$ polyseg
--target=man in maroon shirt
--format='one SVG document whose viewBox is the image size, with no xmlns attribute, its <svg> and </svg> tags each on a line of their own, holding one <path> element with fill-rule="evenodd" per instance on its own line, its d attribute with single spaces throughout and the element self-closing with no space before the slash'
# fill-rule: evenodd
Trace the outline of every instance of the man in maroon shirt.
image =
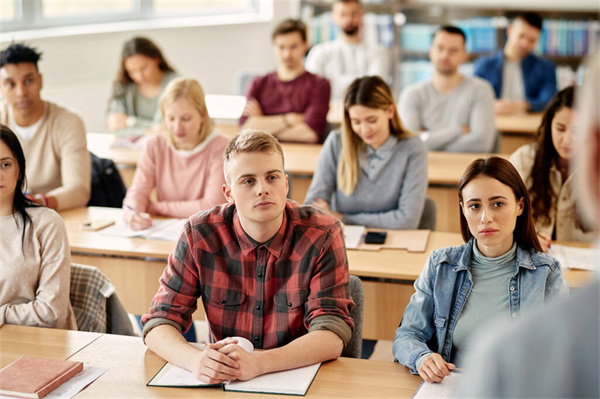
<svg viewBox="0 0 600 399">
<path fill-rule="evenodd" d="M 349 275 L 342 229 L 339 221 L 315 208 L 300 205 L 286 199 L 288 184 L 284 169 L 283 152 L 276 139 L 269 133 L 257 131 L 244 131 L 230 142 L 224 153 L 223 166 L 226 181 L 223 190 L 228 203 L 194 215 L 187 222 L 160 280 L 160 286 L 148 314 L 143 316 L 145 342 L 149 348 L 168 361 L 193 372 L 197 378 L 210 383 L 219 383 L 226 380 L 247 380 L 266 373 L 295 368 L 337 358 L 351 337 L 353 322 L 349 315 L 353 303 L 349 295 Z M 186 342 L 180 332 L 188 329 L 199 298 L 203 303 L 213 342 L 235 336 L 247 338 L 258 348 L 266 351 L 249 353 L 230 340 L 209 344 L 206 350 L 200 351 Z"/>
<path fill-rule="evenodd" d="M 276 71 L 263 76 L 256 77 L 251 83 L 247 95 L 248 100 L 240 122 L 242 128 L 258 129 L 270 132 L 281 141 L 313 143 L 322 143 L 327 133 L 327 117 L 331 92 L 329 81 L 306 71 L 302 62 L 308 48 L 306 38 L 306 27 L 300 20 L 288 19 L 280 23 L 275 29 L 272 36 L 273 46 L 278 62 L 278 67 Z"/>
</svg>

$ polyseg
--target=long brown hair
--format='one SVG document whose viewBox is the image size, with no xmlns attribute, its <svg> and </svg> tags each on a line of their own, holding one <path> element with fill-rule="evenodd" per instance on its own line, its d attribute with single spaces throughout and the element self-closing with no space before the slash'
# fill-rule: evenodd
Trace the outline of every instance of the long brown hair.
<svg viewBox="0 0 600 399">
<path fill-rule="evenodd" d="M 536 148 L 536 152 L 531 173 L 532 184 L 530 191 L 534 220 L 540 220 L 543 224 L 547 224 L 551 221 L 550 214 L 553 205 L 557 200 L 556 196 L 552 188 L 550 180 L 550 169 L 554 163 L 557 163 L 559 156 L 554 146 L 552 138 L 552 122 L 557 112 L 566 107 L 573 109 L 574 91 L 574 87 L 570 86 L 560 91 L 551 99 L 544 112 L 541 123 L 537 133 Z"/>
<path fill-rule="evenodd" d="M 174 70 L 164 57 L 159 47 L 154 42 L 147 38 L 143 37 L 135 37 L 124 43 L 121 55 L 120 66 L 115 79 L 113 87 L 113 93 L 112 98 L 119 97 L 124 87 L 133 81 L 125 69 L 125 60 L 129 57 L 135 55 L 142 55 L 159 60 L 158 68 L 163 72 L 174 72 Z"/>
<path fill-rule="evenodd" d="M 462 207 L 463 199 L 462 191 L 467 184 L 475 178 L 479 176 L 485 176 L 493 178 L 505 185 L 511 188 L 517 201 L 522 199 L 524 206 L 522 214 L 518 216 L 513 234 L 514 239 L 518 246 L 524 249 L 528 250 L 532 249 L 543 253 L 543 251 L 537 236 L 532 215 L 531 204 L 526 187 L 517 170 L 508 160 L 498 157 L 491 157 L 487 159 L 480 158 L 472 162 L 465 171 L 460 181 L 458 189 L 461 231 L 464 240 L 467 242 L 473 237 L 469 229 L 467 221 L 464 215 Z"/>
<path fill-rule="evenodd" d="M 390 134 L 401 139 L 412 137 L 412 133 L 404 128 L 398 114 L 390 88 L 379 76 L 366 76 L 353 81 L 346 91 L 344 103 L 344 117 L 342 125 L 342 146 L 337 173 L 338 187 L 347 195 L 352 194 L 358 181 L 358 164 L 359 154 L 365 145 L 361 138 L 353 132 L 349 114 L 349 107 L 356 105 L 360 105 L 371 108 L 387 110 L 392 105 L 395 113 L 390 120 Z"/>
</svg>

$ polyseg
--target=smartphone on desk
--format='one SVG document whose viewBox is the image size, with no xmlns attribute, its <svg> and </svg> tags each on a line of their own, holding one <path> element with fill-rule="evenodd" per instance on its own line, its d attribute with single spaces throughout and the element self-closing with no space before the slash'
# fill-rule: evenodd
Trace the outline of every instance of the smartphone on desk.
<svg viewBox="0 0 600 399">
<path fill-rule="evenodd" d="M 106 219 L 97 219 L 86 222 L 80 225 L 80 229 L 88 231 L 95 231 L 100 230 L 114 224 L 115 222 L 114 220 Z"/>
<path fill-rule="evenodd" d="M 373 232 L 368 232 L 365 236 L 364 242 L 367 244 L 384 244 L 387 236 L 387 232 L 375 232 L 371 231 Z"/>
</svg>

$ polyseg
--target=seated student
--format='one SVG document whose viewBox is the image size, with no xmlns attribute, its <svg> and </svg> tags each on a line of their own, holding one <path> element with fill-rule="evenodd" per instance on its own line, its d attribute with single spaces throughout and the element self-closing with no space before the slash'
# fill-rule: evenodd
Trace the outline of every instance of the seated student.
<svg viewBox="0 0 600 399">
<path fill-rule="evenodd" d="M 547 301 L 568 291 L 566 280 L 557 260 L 543 253 L 535 232 L 527 190 L 517 171 L 507 160 L 497 157 L 474 160 L 467 168 L 459 184 L 459 195 L 461 211 L 461 232 L 467 244 L 435 250 L 430 256 L 424 269 L 415 283 L 416 293 L 412 296 L 394 340 L 393 349 L 395 359 L 428 382 L 441 382 L 455 367 L 454 360 L 473 344 L 472 335 L 489 321 L 498 317 L 507 321 L 530 315 Z"/>
<path fill-rule="evenodd" d="M 489 83 L 480 78 L 465 76 L 459 72 L 459 66 L 469 58 L 466 49 L 466 37 L 462 29 L 452 26 L 443 26 L 435 32 L 429 52 L 429 56 L 434 67 L 434 74 L 432 80 L 411 84 L 402 91 L 399 101 L 399 111 L 402 121 L 410 131 L 421 132 L 421 136 L 430 150 L 437 151 L 466 152 L 491 152 L 494 148 L 496 136 L 493 107 L 493 91 Z"/>
<path fill-rule="evenodd" d="M 65 226 L 60 216 L 54 211 L 48 208 L 39 206 L 23 194 L 26 180 L 25 157 L 17 136 L 5 125 L 0 125 L 0 264 L 2 268 L 0 275 L 0 324 L 14 324 L 77 330 L 76 320 L 69 300 L 70 282 L 70 250 Z"/>
<path fill-rule="evenodd" d="M 467 374 L 458 397 L 500 398 L 600 398 L 600 282 L 597 272 L 585 287 L 579 288 L 565 299 L 546 307 L 536 315 L 504 329 L 499 329 L 492 325 L 481 333 L 481 339 L 473 349 L 465 361 Z M 571 157 L 577 168 L 575 189 L 578 200 L 586 220 L 595 227 L 596 235 L 600 238 L 600 140 L 600 114 L 597 109 L 600 99 L 600 49 L 588 60 L 584 82 L 578 92 L 576 107 L 577 133 L 574 138 L 576 157 Z M 595 256 L 596 267 L 600 267 L 600 251 Z"/>
<path fill-rule="evenodd" d="M 542 28 L 542 18 L 536 13 L 527 12 L 519 14 L 507 29 L 507 36 L 506 43 L 503 49 L 490 56 L 478 58 L 474 66 L 474 74 L 490 82 L 494 90 L 496 100 L 494 106 L 495 114 L 511 114 L 529 111 L 542 111 L 556 91 L 556 77 L 555 66 L 551 61 L 538 58 L 532 53 L 540 37 Z"/>
<path fill-rule="evenodd" d="M 37 63 L 42 56 L 35 49 L 21 44 L 14 43 L 0 52 L 0 88 L 5 101 L 0 110 L 0 123 L 7 125 L 17 134 L 25 155 L 29 170 L 27 191 L 33 200 L 52 209 L 61 210 L 84 206 L 88 203 L 91 193 L 91 163 L 87 145 L 85 127 L 80 117 L 66 109 L 48 101 L 43 101 L 40 96 L 42 85 L 42 76 L 39 72 Z"/>
<path fill-rule="evenodd" d="M 258 129 L 270 132 L 281 141 L 315 143 L 322 143 L 326 134 L 330 95 L 330 86 L 328 81 L 305 70 L 303 62 L 308 46 L 306 39 L 306 27 L 301 20 L 287 19 L 278 24 L 272 35 L 273 46 L 278 62 L 277 71 L 257 77 L 252 81 L 247 92 L 247 103 L 240 121 L 242 128 Z"/>
<path fill-rule="evenodd" d="M 423 211 L 428 182 L 427 173 L 427 150 L 422 141 L 404 128 L 398 115 L 390 89 L 379 76 L 357 78 L 347 90 L 344 103 L 344 116 L 342 131 L 330 134 L 323 147 L 305 203 L 312 205 L 332 214 L 345 223 L 381 228 L 416 229 Z"/>
<path fill-rule="evenodd" d="M 152 223 L 150 215 L 186 218 L 197 212 L 211 208 L 223 202 L 224 198 L 221 187 L 225 183 L 221 161 L 223 152 L 229 141 L 214 128 L 206 107 L 204 93 L 200 85 L 196 80 L 188 78 L 176 78 L 166 87 L 161 99 L 160 107 L 163 114 L 163 123 L 167 132 L 150 137 L 138 162 L 133 181 L 124 200 L 124 219 L 127 225 L 136 230 L 148 228 Z M 156 188 L 157 201 L 150 200 L 150 193 Z"/>
<path fill-rule="evenodd" d="M 228 203 L 194 215 L 187 222 L 160 281 L 160 288 L 153 300 L 149 313 L 142 317 L 144 338 L 149 348 L 163 358 L 194 373 L 197 378 L 210 383 L 217 383 L 227 380 L 247 380 L 265 373 L 295 368 L 337 358 L 351 338 L 353 323 L 348 311 L 354 305 L 351 299 L 348 268 L 341 225 L 333 217 L 311 207 L 305 207 L 286 199 L 288 184 L 284 169 L 283 152 L 276 139 L 269 133 L 248 130 L 241 133 L 231 140 L 223 155 L 223 165 L 226 181 L 223 190 Z M 200 296 L 203 303 L 213 342 L 232 336 L 241 336 L 253 342 L 254 347 L 265 351 L 249 353 L 235 345 L 211 344 L 203 352 L 189 345 L 180 334 L 188 329 Z"/>
<path fill-rule="evenodd" d="M 591 242 L 593 238 L 593 233 L 584 227 L 577 210 L 576 203 L 576 197 L 573 190 L 574 172 L 568 165 L 573 155 L 573 128 L 572 124 L 574 116 L 573 108 L 574 88 L 570 86 L 557 93 L 548 105 L 543 116 L 536 143 L 524 145 L 511 155 L 510 160 L 517 170 L 526 184 L 531 200 L 534 220 L 540 243 L 546 252 L 552 240 L 567 241 L 580 241 Z"/>
<path fill-rule="evenodd" d="M 368 44 L 362 37 L 363 18 L 364 10 L 359 0 L 336 0 L 332 6 L 332 18 L 334 23 L 339 29 L 339 36 L 337 40 L 316 44 L 310 51 L 306 59 L 306 69 L 315 74 L 325 77 L 330 81 L 332 88 L 332 98 L 339 101 L 343 100 L 347 88 L 354 79 L 369 75 L 377 75 L 387 80 L 390 74 L 390 63 L 388 51 L 383 47 L 379 45 Z"/>
<path fill-rule="evenodd" d="M 140 134 L 152 129 L 157 129 L 160 123 L 161 114 L 158 106 L 160 95 L 169 82 L 177 76 L 174 70 L 169 64 L 156 44 L 149 39 L 142 37 L 134 37 L 125 43 L 123 47 L 119 71 L 113 85 L 113 91 L 108 107 L 107 126 L 110 131 L 115 131 L 125 129 L 126 133 Z"/>
</svg>

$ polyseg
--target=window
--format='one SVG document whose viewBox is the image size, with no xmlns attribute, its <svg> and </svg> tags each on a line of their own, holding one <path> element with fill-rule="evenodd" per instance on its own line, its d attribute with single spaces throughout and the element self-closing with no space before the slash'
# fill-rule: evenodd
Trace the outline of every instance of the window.
<svg viewBox="0 0 600 399">
<path fill-rule="evenodd" d="M 272 3 L 259 0 L 110 0 L 0 0 L 0 18 L 3 32 L 52 28 L 78 25 L 101 24 L 130 21 L 157 21 L 169 18 L 232 15 L 236 14 L 251 15 L 264 15 L 266 4 L 272 7 Z"/>
</svg>

